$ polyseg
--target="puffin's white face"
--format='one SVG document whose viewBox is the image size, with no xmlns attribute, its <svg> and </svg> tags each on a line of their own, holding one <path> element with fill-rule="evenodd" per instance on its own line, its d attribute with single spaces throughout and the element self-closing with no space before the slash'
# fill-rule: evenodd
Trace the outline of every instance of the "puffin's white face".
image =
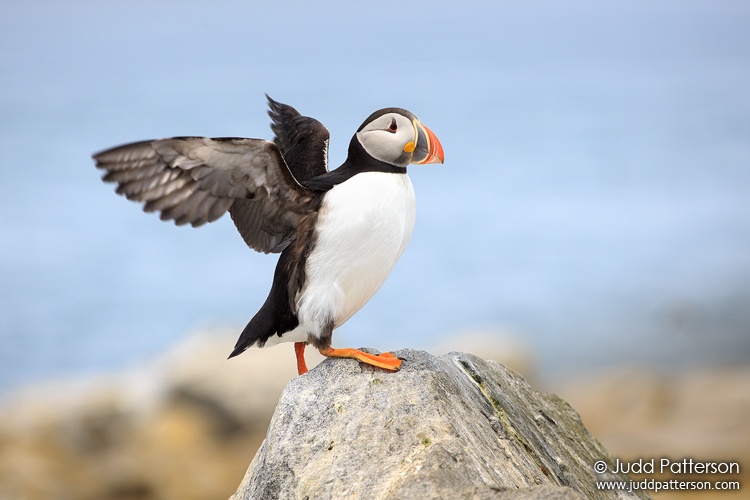
<svg viewBox="0 0 750 500">
<path fill-rule="evenodd" d="M 410 142 L 414 145 L 416 138 L 415 129 L 410 119 L 398 113 L 387 113 L 366 124 L 357 134 L 359 141 L 370 156 L 376 159 L 393 165 L 402 166 L 408 165 L 411 159 L 411 151 L 405 151 Z"/>
<path fill-rule="evenodd" d="M 365 124 L 356 134 L 358 140 L 368 154 L 376 159 L 392 165 L 405 167 L 410 163 L 442 163 L 443 159 L 442 147 L 436 137 L 414 117 L 408 117 L 397 112 L 388 112 Z"/>
</svg>

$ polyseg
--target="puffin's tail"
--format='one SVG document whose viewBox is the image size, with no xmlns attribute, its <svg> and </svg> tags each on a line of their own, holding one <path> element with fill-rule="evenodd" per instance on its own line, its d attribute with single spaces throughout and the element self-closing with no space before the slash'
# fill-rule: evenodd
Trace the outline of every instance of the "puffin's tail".
<svg viewBox="0 0 750 500">
<path fill-rule="evenodd" d="M 273 315 L 269 309 L 268 304 L 265 304 L 252 319 L 248 323 L 240 335 L 235 346 L 228 359 L 237 356 L 252 346 L 257 343 L 262 347 L 270 336 L 276 333 L 276 327 Z"/>
<path fill-rule="evenodd" d="M 260 309 L 244 328 L 229 358 L 239 355 L 247 349 L 257 343 L 260 347 L 264 346 L 267 340 L 274 335 L 281 335 L 294 329 L 299 325 L 298 317 L 290 310 L 290 305 L 287 276 L 284 272 L 286 265 L 292 254 L 288 248 L 282 252 L 276 267 L 273 283 L 267 299 Z"/>
</svg>

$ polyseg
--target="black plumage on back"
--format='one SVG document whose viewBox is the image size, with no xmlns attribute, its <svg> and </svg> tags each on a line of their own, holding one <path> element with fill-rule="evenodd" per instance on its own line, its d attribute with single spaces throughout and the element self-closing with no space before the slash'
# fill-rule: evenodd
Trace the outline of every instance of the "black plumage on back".
<svg viewBox="0 0 750 500">
<path fill-rule="evenodd" d="M 302 116 L 294 107 L 275 101 L 266 94 L 269 106 L 268 114 L 272 120 L 271 128 L 275 135 L 273 142 L 278 146 L 284 162 L 299 185 L 304 181 L 328 173 L 327 163 L 329 132 L 325 126 L 316 119 Z M 262 207 L 253 199 L 237 199 L 232 204 L 229 210 L 231 216 L 243 238 L 247 241 L 261 232 L 261 227 L 269 224 L 269 217 L 263 218 L 259 216 Z M 261 248 L 252 247 L 266 253 L 280 253 L 289 245 L 294 234 L 290 232 L 281 237 L 269 238 Z M 310 188 L 318 191 L 324 191 L 331 188 L 329 186 L 324 189 Z"/>
</svg>

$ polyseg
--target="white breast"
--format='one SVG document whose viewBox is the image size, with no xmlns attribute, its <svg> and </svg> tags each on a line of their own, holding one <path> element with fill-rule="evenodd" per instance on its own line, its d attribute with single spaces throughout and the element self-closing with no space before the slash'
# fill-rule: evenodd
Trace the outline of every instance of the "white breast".
<svg viewBox="0 0 750 500">
<path fill-rule="evenodd" d="M 413 230 L 416 212 L 414 191 L 409 177 L 404 174 L 370 172 L 358 174 L 333 188 L 325 195 L 317 223 L 314 247 L 306 262 L 306 284 L 297 298 L 297 315 L 301 324 L 293 333 L 319 335 L 321 329 L 332 318 L 336 327 L 340 326 L 364 305 L 381 286 L 406 248 Z M 283 338 L 290 341 L 295 338 Z"/>
</svg>

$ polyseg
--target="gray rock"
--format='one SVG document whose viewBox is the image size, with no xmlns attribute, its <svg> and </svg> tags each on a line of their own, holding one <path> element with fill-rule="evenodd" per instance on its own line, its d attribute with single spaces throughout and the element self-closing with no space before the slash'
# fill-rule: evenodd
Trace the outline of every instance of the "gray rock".
<svg viewBox="0 0 750 500">
<path fill-rule="evenodd" d="M 329 498 L 420 499 L 464 498 L 475 499 L 511 499 L 637 498 L 633 493 L 596 490 L 596 480 L 629 480 L 623 475 L 593 473 L 594 461 L 615 462 L 584 426 L 576 412 L 556 395 L 534 392 L 520 376 L 498 363 L 464 353 L 452 353 L 437 357 L 421 351 L 404 350 L 393 353 L 405 360 L 400 372 L 390 373 L 349 360 L 329 359 L 305 375 L 292 380 L 283 392 L 264 441 L 232 499 L 325 499 Z"/>
</svg>

